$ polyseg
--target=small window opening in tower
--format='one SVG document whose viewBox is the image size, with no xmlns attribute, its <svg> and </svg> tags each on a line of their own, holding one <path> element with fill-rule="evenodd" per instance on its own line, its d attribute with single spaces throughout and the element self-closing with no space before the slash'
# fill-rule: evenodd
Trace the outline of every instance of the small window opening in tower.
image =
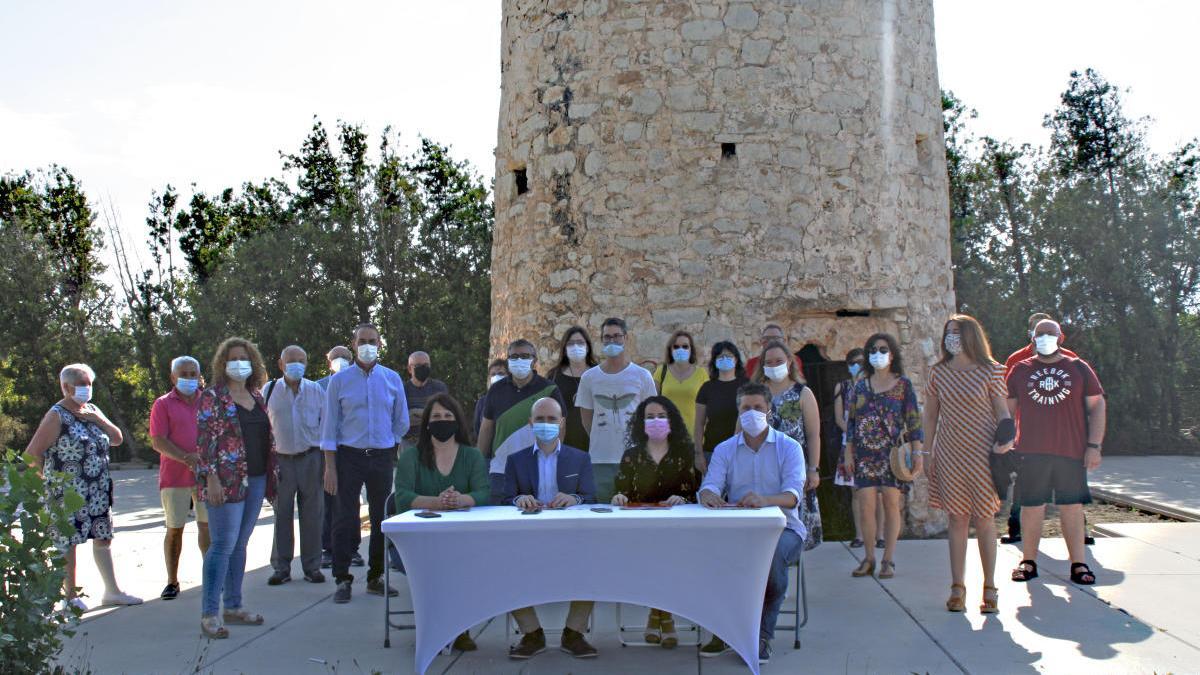
<svg viewBox="0 0 1200 675">
<path fill-rule="evenodd" d="M 736 143 L 732 142 L 723 142 L 721 145 L 721 155 L 722 159 L 728 159 L 736 157 Z"/>
<path fill-rule="evenodd" d="M 520 195 L 526 194 L 529 190 L 527 172 L 525 168 L 519 168 L 514 170 L 514 177 L 517 194 Z"/>
</svg>

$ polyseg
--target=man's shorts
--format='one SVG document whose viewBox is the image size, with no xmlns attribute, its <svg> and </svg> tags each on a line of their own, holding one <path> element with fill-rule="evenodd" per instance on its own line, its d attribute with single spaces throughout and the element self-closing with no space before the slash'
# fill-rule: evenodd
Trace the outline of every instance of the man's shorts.
<svg viewBox="0 0 1200 675">
<path fill-rule="evenodd" d="M 1051 503 L 1059 505 L 1088 504 L 1092 502 L 1083 460 L 1054 455 L 1038 454 L 1022 454 L 1016 482 L 1017 492 L 1021 506 L 1036 507 Z"/>
<path fill-rule="evenodd" d="M 198 498 L 197 488 L 191 487 L 168 487 L 160 489 L 160 495 L 164 512 L 167 529 L 176 529 L 183 528 L 188 520 L 190 504 L 194 502 L 197 523 L 208 523 L 206 504 Z"/>
</svg>

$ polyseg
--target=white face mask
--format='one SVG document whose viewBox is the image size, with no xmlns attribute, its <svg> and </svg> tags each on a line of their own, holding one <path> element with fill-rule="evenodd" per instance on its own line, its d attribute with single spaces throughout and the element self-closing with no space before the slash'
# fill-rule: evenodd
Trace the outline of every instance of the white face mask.
<svg viewBox="0 0 1200 675">
<path fill-rule="evenodd" d="M 952 355 L 957 355 L 962 352 L 961 336 L 958 334 L 947 334 L 944 341 L 945 347 L 948 353 Z"/>
<path fill-rule="evenodd" d="M 766 413 L 756 410 L 748 410 L 740 414 L 739 419 L 743 430 L 751 436 L 757 436 L 767 429 L 767 418 Z"/>
<path fill-rule="evenodd" d="M 869 361 L 872 367 L 877 371 L 886 369 L 890 363 L 890 353 L 885 353 L 877 352 L 869 355 Z"/>
<path fill-rule="evenodd" d="M 342 357 L 337 357 L 332 360 L 330 364 L 330 370 L 333 374 L 338 372 L 350 364 L 349 360 Z"/>
<path fill-rule="evenodd" d="M 1053 335 L 1041 335 L 1034 338 L 1036 349 L 1038 353 L 1044 356 L 1048 356 L 1053 354 L 1059 350 L 1058 341 L 1060 337 Z"/>
<path fill-rule="evenodd" d="M 566 353 L 570 361 L 582 361 L 586 358 L 587 352 L 587 347 L 584 345 L 579 345 L 569 344 L 566 348 Z"/>
<path fill-rule="evenodd" d="M 79 385 L 74 388 L 75 391 L 72 397 L 78 404 L 83 405 L 88 403 L 92 397 L 92 386 L 88 385 Z"/>
<path fill-rule="evenodd" d="M 357 347 L 357 352 L 359 360 L 366 364 L 374 363 L 378 357 L 379 348 L 375 345 L 371 344 L 362 344 Z"/>
<path fill-rule="evenodd" d="M 788 376 L 788 366 L 786 363 L 775 366 L 764 366 L 763 370 L 765 375 L 773 381 L 782 381 Z"/>
<path fill-rule="evenodd" d="M 494 384 L 504 379 L 504 375 L 500 374 L 495 374 L 490 377 L 489 382 L 489 386 Z"/>
<path fill-rule="evenodd" d="M 252 363 L 248 360 L 234 360 L 227 362 L 225 369 L 227 376 L 235 381 L 242 382 L 246 381 L 252 373 Z"/>
</svg>

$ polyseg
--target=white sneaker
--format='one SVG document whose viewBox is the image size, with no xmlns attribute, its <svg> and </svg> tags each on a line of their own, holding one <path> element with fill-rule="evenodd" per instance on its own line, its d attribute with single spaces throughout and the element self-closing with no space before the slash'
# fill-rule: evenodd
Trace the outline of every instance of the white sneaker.
<svg viewBox="0 0 1200 675">
<path fill-rule="evenodd" d="M 66 601 L 65 606 L 77 608 L 80 612 L 84 612 L 88 611 L 88 607 L 82 599 L 78 597 L 74 597 Z"/>
<path fill-rule="evenodd" d="M 121 592 L 115 593 L 107 593 L 103 596 L 101 604 L 105 606 L 121 606 L 138 605 L 143 603 L 143 599 Z"/>
</svg>

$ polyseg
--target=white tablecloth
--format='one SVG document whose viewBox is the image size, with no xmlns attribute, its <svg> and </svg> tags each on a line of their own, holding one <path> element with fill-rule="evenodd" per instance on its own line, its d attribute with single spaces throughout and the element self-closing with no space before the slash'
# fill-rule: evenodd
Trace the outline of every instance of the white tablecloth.
<svg viewBox="0 0 1200 675">
<path fill-rule="evenodd" d="M 698 623 L 727 641 L 757 675 L 759 626 L 769 566 L 786 518 L 774 507 L 757 510 L 712 510 L 693 504 L 665 510 L 633 510 L 596 513 L 583 505 L 564 510 L 523 516 L 512 506 L 479 507 L 465 512 L 448 512 L 435 519 L 416 518 L 413 511 L 383 521 L 382 530 L 397 547 L 406 567 L 415 615 L 416 631 L 415 667 L 422 674 L 442 648 L 470 626 L 521 607 L 571 600 L 622 602 L 659 608 Z M 619 660 L 622 655 L 612 652 L 601 657 Z"/>
</svg>

